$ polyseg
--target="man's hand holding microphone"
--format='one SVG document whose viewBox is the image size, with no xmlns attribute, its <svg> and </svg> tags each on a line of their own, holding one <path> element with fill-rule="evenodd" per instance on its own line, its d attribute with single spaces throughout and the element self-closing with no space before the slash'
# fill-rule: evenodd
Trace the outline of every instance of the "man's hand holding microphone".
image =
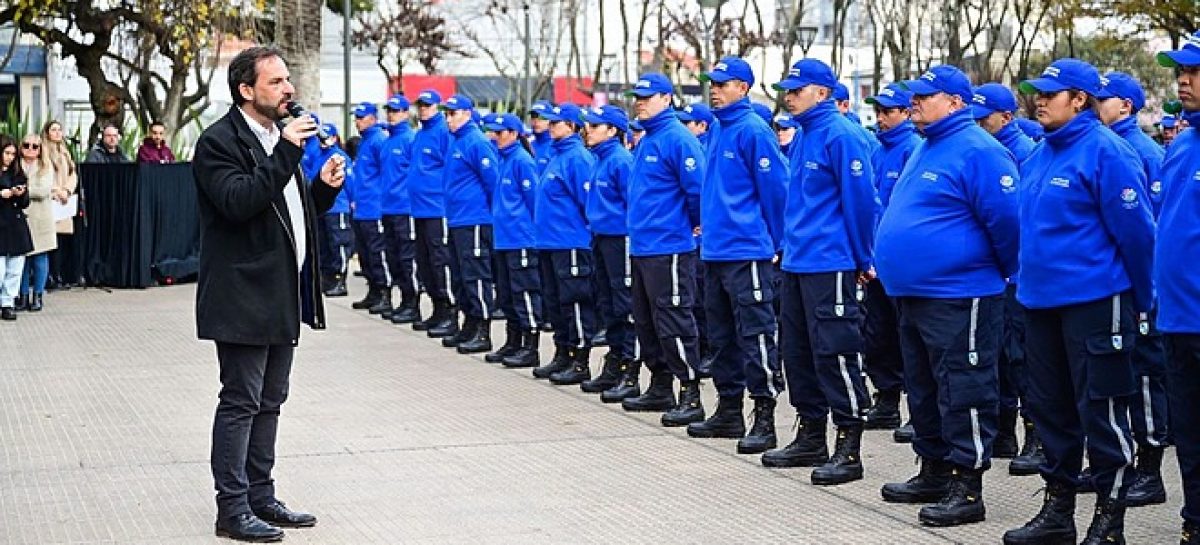
<svg viewBox="0 0 1200 545">
<path fill-rule="evenodd" d="M 320 130 L 319 124 L 313 115 L 305 111 L 293 102 L 288 107 L 296 115 L 284 127 L 281 132 L 283 138 L 302 148 L 306 139 L 312 137 L 319 136 Z M 334 154 L 325 162 L 320 171 L 319 177 L 322 182 L 333 188 L 340 188 L 345 180 L 345 160 L 340 154 Z"/>
</svg>

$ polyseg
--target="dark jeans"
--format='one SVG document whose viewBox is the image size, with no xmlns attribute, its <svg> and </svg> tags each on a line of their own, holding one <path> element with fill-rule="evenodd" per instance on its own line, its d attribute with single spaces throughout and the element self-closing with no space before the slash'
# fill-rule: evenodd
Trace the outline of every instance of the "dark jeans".
<svg viewBox="0 0 1200 545">
<path fill-rule="evenodd" d="M 214 419 L 212 437 L 211 468 L 217 493 L 218 518 L 223 519 L 251 512 L 252 507 L 261 507 L 275 499 L 271 470 L 274 466 L 276 435 L 280 406 L 286 401 L 294 347 L 290 345 L 255 346 L 216 342 L 222 387 Z"/>
</svg>

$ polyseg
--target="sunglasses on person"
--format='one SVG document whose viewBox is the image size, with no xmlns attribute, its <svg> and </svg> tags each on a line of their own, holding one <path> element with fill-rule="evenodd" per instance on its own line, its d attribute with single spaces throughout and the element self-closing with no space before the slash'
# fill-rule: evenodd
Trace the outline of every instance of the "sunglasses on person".
<svg viewBox="0 0 1200 545">
<path fill-rule="evenodd" d="M 40 149 L 40 144 L 36 143 L 28 142 L 23 142 L 21 145 L 23 149 L 36 150 Z"/>
</svg>

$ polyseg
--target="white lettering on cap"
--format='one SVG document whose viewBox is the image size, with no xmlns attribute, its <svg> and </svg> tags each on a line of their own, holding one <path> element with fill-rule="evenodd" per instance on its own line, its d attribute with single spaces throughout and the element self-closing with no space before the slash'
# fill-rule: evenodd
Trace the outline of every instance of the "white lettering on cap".
<svg viewBox="0 0 1200 545">
<path fill-rule="evenodd" d="M 974 94 L 972 98 L 972 102 L 982 105 L 986 105 L 987 101 L 985 96 L 978 94 Z"/>
<path fill-rule="evenodd" d="M 879 95 L 891 97 L 895 97 L 895 93 L 893 89 L 886 88 L 879 91 Z"/>
<path fill-rule="evenodd" d="M 642 79 L 644 80 L 640 80 L 636 83 L 635 87 L 640 88 L 647 88 L 651 85 L 650 81 L 646 80 Z"/>
<path fill-rule="evenodd" d="M 427 93 L 422 93 L 420 94 L 420 98 L 425 99 L 433 98 L 431 94 L 426 92 Z"/>
<path fill-rule="evenodd" d="M 1185 37 L 1183 39 L 1186 48 L 1189 45 L 1195 47 L 1200 47 L 1200 35 L 1196 34 L 1192 34 Z"/>
<path fill-rule="evenodd" d="M 800 74 L 800 69 L 796 68 L 792 68 L 794 69 L 790 69 L 788 73 L 789 77 L 794 77 L 792 76 L 798 77 Z"/>
<path fill-rule="evenodd" d="M 1058 67 L 1050 66 L 1043 71 L 1042 76 L 1048 76 L 1054 78 L 1058 78 L 1060 75 L 1060 70 Z"/>
<path fill-rule="evenodd" d="M 728 67 L 726 63 L 719 63 L 715 65 L 714 70 L 717 70 L 724 71 L 728 70 Z"/>
<path fill-rule="evenodd" d="M 931 72 L 926 72 L 919 78 L 928 81 L 932 81 L 936 80 L 937 75 Z"/>
</svg>

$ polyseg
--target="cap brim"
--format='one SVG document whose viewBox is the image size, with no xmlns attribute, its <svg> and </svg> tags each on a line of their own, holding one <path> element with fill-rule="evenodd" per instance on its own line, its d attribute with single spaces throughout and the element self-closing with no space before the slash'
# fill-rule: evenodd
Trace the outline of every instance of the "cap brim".
<svg viewBox="0 0 1200 545">
<path fill-rule="evenodd" d="M 1027 95 L 1042 93 L 1055 93 L 1069 89 L 1070 87 L 1052 79 L 1046 78 L 1036 78 L 1038 79 L 1027 80 L 1020 83 L 1018 88 L 1021 93 Z"/>
<path fill-rule="evenodd" d="M 496 132 L 506 130 L 511 130 L 498 123 L 485 123 L 483 127 L 489 131 L 494 131 Z"/>
<path fill-rule="evenodd" d="M 623 94 L 627 97 L 631 97 L 644 98 L 652 96 L 659 93 L 652 90 L 646 89 L 635 89 L 629 90 Z"/>
<path fill-rule="evenodd" d="M 724 83 L 736 79 L 738 79 L 732 75 L 724 72 L 710 72 L 699 74 L 698 79 L 702 82 L 707 82 Z"/>
<path fill-rule="evenodd" d="M 787 78 L 771 86 L 776 90 L 783 91 L 790 91 L 802 88 L 812 83 L 811 81 L 801 78 Z"/>
<path fill-rule="evenodd" d="M 584 123 L 593 124 L 609 124 L 602 117 L 591 114 L 582 114 L 581 119 Z"/>
<path fill-rule="evenodd" d="M 1164 67 L 1173 68 L 1181 66 L 1196 66 L 1200 65 L 1200 53 L 1187 50 L 1177 50 L 1175 51 L 1168 51 L 1160 52 L 1156 55 L 1156 59 L 1159 65 Z"/>
<path fill-rule="evenodd" d="M 432 106 L 436 106 L 440 104 L 439 102 L 428 101 L 422 100 L 417 100 L 415 103 L 419 105 Z"/>
<path fill-rule="evenodd" d="M 868 104 L 877 105 L 883 108 L 906 108 L 910 107 L 910 104 L 906 104 L 893 98 L 884 96 L 872 96 L 867 98 L 863 101 Z"/>
<path fill-rule="evenodd" d="M 997 111 L 987 107 L 974 104 L 970 105 L 970 110 L 972 115 L 975 120 L 983 119 L 996 112 Z"/>
<path fill-rule="evenodd" d="M 929 96 L 943 92 L 942 90 L 921 79 L 909 80 L 899 83 L 903 88 L 911 92 L 916 96 Z"/>
</svg>

